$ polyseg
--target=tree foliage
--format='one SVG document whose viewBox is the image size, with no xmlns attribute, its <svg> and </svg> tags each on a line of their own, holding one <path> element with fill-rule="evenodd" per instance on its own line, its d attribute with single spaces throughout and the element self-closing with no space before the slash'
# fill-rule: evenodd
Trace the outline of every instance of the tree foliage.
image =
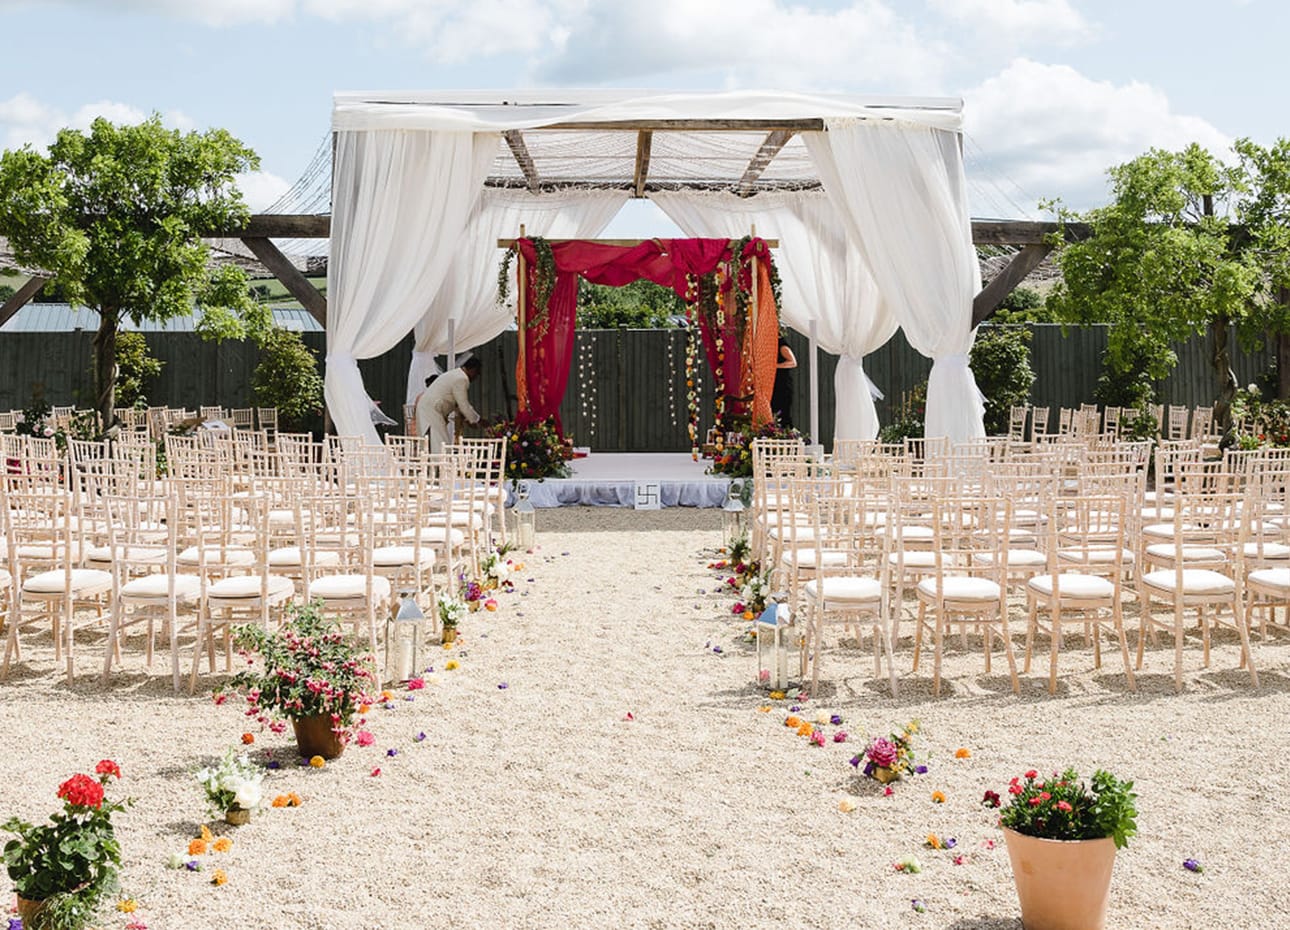
<svg viewBox="0 0 1290 930">
<path fill-rule="evenodd" d="M 1240 139 L 1234 145 L 1238 160 L 1236 171 L 1236 216 L 1244 235 L 1240 242 L 1246 255 L 1258 272 L 1253 322 L 1265 330 L 1283 334 L 1290 333 L 1290 139 L 1280 139 L 1271 147 L 1260 146 L 1248 139 Z"/>
<path fill-rule="evenodd" d="M 985 428 L 988 435 L 1005 435 L 1009 432 L 1010 407 L 1029 404 L 1031 392 L 1036 376 L 1031 365 L 1030 332 L 1025 326 L 985 325 L 978 329 L 970 357 L 970 364 L 979 389 L 985 396 Z"/>
<path fill-rule="evenodd" d="M 146 390 L 148 382 L 161 373 L 164 363 L 152 355 L 143 333 L 132 331 L 118 334 L 116 341 L 116 360 L 117 366 L 116 389 L 116 406 L 129 407 L 146 404 Z"/>
<path fill-rule="evenodd" d="M 310 417 L 321 413 L 323 408 L 323 381 L 318 371 L 316 358 L 296 332 L 275 326 L 267 332 L 261 343 L 261 359 L 253 373 L 252 382 L 253 392 L 258 405 L 277 407 L 282 428 L 298 428 Z"/>
<path fill-rule="evenodd" d="M 671 290 L 644 279 L 619 287 L 592 284 L 579 278 L 577 326 L 582 329 L 667 328 L 674 326 L 673 318 L 685 315 L 684 301 Z"/>
<path fill-rule="evenodd" d="M 114 404 L 115 338 L 122 319 L 162 321 L 203 309 L 199 331 L 213 338 L 237 338 L 267 328 L 268 312 L 249 298 L 244 272 L 230 265 L 211 269 L 201 233 L 238 226 L 249 216 L 234 177 L 259 166 L 255 153 L 223 129 L 184 133 L 165 128 L 157 115 L 137 125 L 115 125 L 103 119 L 95 120 L 88 133 L 64 128 L 44 155 L 29 146 L 0 155 L 0 234 L 7 236 L 18 263 L 44 270 L 70 302 L 91 307 L 101 315 L 95 342 L 95 373 L 99 412 L 107 424 Z"/>
</svg>

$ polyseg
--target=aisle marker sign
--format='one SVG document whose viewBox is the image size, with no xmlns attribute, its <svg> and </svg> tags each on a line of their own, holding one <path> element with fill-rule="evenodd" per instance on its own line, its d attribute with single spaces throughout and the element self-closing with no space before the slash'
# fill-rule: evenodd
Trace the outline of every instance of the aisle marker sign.
<svg viewBox="0 0 1290 930">
<path fill-rule="evenodd" d="M 656 481 L 635 482 L 635 510 L 657 510 L 661 509 L 660 483 Z"/>
</svg>

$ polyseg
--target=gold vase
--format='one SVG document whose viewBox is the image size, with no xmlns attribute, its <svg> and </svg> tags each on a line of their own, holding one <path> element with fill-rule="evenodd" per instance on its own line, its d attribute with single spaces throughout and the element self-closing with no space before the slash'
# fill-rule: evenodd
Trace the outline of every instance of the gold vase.
<svg viewBox="0 0 1290 930">
<path fill-rule="evenodd" d="M 250 820 L 251 813 L 250 809 L 238 807 L 230 807 L 225 811 L 224 818 L 225 822 L 231 825 L 238 826 L 247 824 Z"/>
<path fill-rule="evenodd" d="M 875 766 L 872 772 L 872 777 L 883 785 L 901 779 L 901 773 L 898 769 L 880 766 Z"/>
</svg>

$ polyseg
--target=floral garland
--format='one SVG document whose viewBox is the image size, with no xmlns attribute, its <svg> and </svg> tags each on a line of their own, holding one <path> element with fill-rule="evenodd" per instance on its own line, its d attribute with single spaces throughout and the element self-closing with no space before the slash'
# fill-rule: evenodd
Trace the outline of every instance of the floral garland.
<svg viewBox="0 0 1290 930">
<path fill-rule="evenodd" d="M 699 299 L 699 280 L 694 274 L 687 274 L 685 300 L 686 304 L 687 336 L 685 363 L 685 374 L 687 390 L 688 432 L 691 443 L 692 460 L 698 461 L 701 450 L 699 442 L 699 421 L 700 417 L 698 368 L 696 364 L 698 347 L 697 326 L 697 307 Z"/>
<path fill-rule="evenodd" d="M 544 336 L 550 324 L 548 304 L 556 282 L 557 270 L 550 242 L 542 237 L 530 237 L 536 256 L 536 261 L 527 269 L 532 299 L 526 321 L 526 331 L 536 329 L 539 337 Z M 502 304 L 510 297 L 510 266 L 518 250 L 518 245 L 512 245 L 506 252 L 499 267 L 497 303 Z"/>
<path fill-rule="evenodd" d="M 718 271 L 718 284 L 716 296 L 716 325 L 714 329 L 714 344 L 716 360 L 716 381 L 714 397 L 714 426 L 717 432 L 716 446 L 718 454 L 724 449 L 726 388 L 724 364 L 725 360 L 724 330 L 726 321 L 724 297 L 720 285 L 720 271 Z"/>
</svg>

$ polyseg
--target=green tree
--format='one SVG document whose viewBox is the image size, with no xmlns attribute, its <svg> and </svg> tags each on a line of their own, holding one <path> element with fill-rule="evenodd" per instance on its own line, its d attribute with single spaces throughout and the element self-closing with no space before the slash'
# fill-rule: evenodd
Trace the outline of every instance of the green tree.
<svg viewBox="0 0 1290 930">
<path fill-rule="evenodd" d="M 1113 374 L 1128 374 L 1136 363 L 1150 379 L 1163 379 L 1178 361 L 1169 344 L 1207 330 L 1214 342 L 1213 362 L 1221 385 L 1214 415 L 1223 424 L 1236 388 L 1227 342 L 1231 323 L 1244 323 L 1257 283 L 1257 273 L 1234 246 L 1227 214 L 1236 192 L 1237 178 L 1228 167 L 1194 143 L 1181 152 L 1151 151 L 1109 171 L 1114 201 L 1081 216 L 1091 229 L 1091 237 L 1075 243 L 1057 242 L 1062 279 L 1049 294 L 1047 304 L 1059 321 L 1079 324 L 1110 323 L 1105 364 Z"/>
<path fill-rule="evenodd" d="M 146 339 L 142 333 L 135 331 L 118 333 L 116 341 L 116 405 L 122 407 L 131 407 L 146 403 L 146 390 L 147 382 L 161 373 L 164 363 L 151 355 Z"/>
<path fill-rule="evenodd" d="M 94 370 L 98 410 L 104 429 L 112 423 L 116 377 L 116 338 L 122 319 L 163 321 L 192 313 L 195 305 L 203 309 L 200 332 L 211 338 L 237 338 L 267 329 L 268 311 L 249 298 L 245 273 L 231 265 L 212 267 L 201 233 L 238 227 L 249 214 L 235 183 L 236 174 L 259 167 L 256 154 L 223 129 L 183 134 L 165 128 L 157 115 L 137 125 L 119 126 L 98 118 L 88 132 L 62 129 L 46 155 L 27 147 L 0 155 L 0 234 L 7 236 L 18 263 L 45 270 L 69 301 L 96 309 L 100 322 L 94 341 Z"/>
<path fill-rule="evenodd" d="M 1004 435 L 1008 434 L 1011 407 L 1028 404 L 1036 376 L 1031 365 L 1030 331 L 1023 326 L 999 325 L 984 325 L 978 328 L 970 356 L 970 364 L 979 389 L 985 396 L 985 427 L 988 435 Z"/>
<path fill-rule="evenodd" d="M 318 372 L 316 357 L 296 332 L 275 326 L 266 333 L 261 343 L 261 359 L 253 373 L 252 382 L 253 393 L 258 405 L 277 407 L 281 425 L 285 428 L 299 428 L 311 416 L 321 413 L 323 408 L 323 381 Z"/>
<path fill-rule="evenodd" d="M 1243 234 L 1239 240 L 1244 245 L 1247 255 L 1259 273 L 1255 304 L 1252 320 L 1276 346 L 1277 394 L 1281 399 L 1290 399 L 1290 139 L 1283 138 L 1267 149 L 1247 139 L 1238 140 L 1234 146 L 1238 158 L 1237 177 L 1236 216 Z"/>
<path fill-rule="evenodd" d="M 673 326 L 672 317 L 684 315 L 684 301 L 671 290 L 644 279 L 619 287 L 592 284 L 579 278 L 577 326 L 582 329 L 650 328 L 669 328 Z"/>
</svg>

